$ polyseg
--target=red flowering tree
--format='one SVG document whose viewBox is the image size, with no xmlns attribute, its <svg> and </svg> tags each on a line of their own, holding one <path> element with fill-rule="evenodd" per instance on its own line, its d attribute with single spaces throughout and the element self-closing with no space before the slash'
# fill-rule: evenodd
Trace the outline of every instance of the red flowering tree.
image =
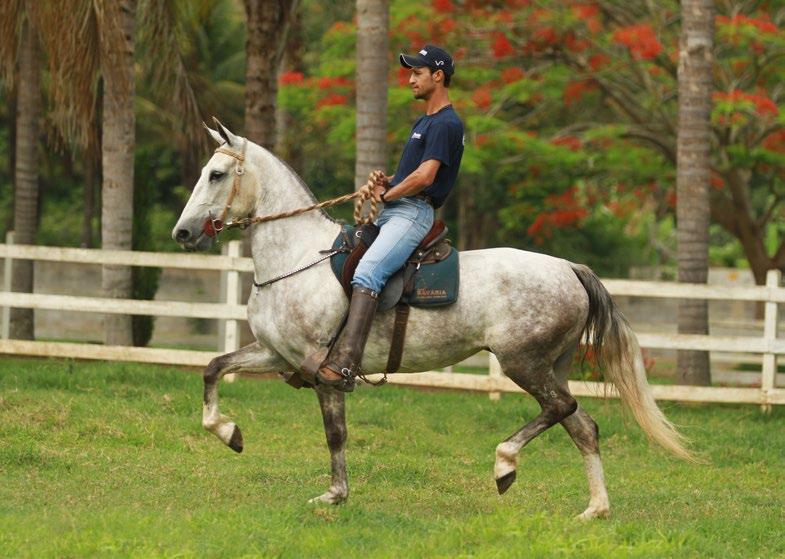
<svg viewBox="0 0 785 559">
<path fill-rule="evenodd" d="M 672 226 L 675 203 L 676 77 L 680 6 L 675 1 L 622 3 L 607 0 L 564 2 L 453 0 L 392 0 L 390 12 L 390 58 L 429 42 L 445 45 L 455 56 L 457 71 L 450 89 L 451 99 L 466 125 L 466 149 L 456 194 L 450 198 L 444 212 L 465 248 L 502 244 L 539 249 L 587 262 L 604 273 L 624 273 L 627 264 L 656 255 L 671 257 L 667 232 Z M 785 267 L 785 248 L 778 236 L 785 188 L 785 143 L 782 83 L 785 36 L 778 22 L 767 15 L 785 7 L 782 0 L 743 13 L 741 5 L 718 6 L 713 130 L 712 219 L 731 237 L 738 239 L 759 282 L 769 266 Z M 352 183 L 354 114 L 353 110 L 354 26 L 349 17 L 334 23 L 308 49 L 318 52 L 302 76 L 282 85 L 281 102 L 296 114 L 296 131 L 304 156 L 306 181 L 320 189 L 319 196 L 346 191 Z M 406 85 L 408 73 L 393 63 L 388 81 L 389 172 L 393 171 L 413 121 L 423 110 Z M 318 18 L 329 21 L 330 13 L 313 1 Z"/>
</svg>

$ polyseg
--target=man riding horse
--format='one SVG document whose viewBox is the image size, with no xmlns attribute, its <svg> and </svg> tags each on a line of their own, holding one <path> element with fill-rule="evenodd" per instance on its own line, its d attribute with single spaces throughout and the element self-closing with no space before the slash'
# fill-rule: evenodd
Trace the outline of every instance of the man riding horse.
<svg viewBox="0 0 785 559">
<path fill-rule="evenodd" d="M 381 172 L 375 172 L 373 195 L 376 200 L 385 204 L 376 223 L 380 228 L 378 236 L 359 262 L 352 280 L 352 293 L 349 311 L 345 326 L 317 374 L 319 383 L 347 392 L 353 390 L 367 339 L 378 303 L 378 297 L 389 278 L 400 269 L 433 225 L 435 209 L 441 206 L 455 184 L 463 152 L 464 128 L 449 100 L 448 89 L 454 70 L 454 62 L 446 51 L 434 45 L 426 45 L 415 55 L 399 54 L 400 65 L 411 70 L 409 82 L 415 97 L 426 101 L 426 113 L 415 122 L 394 176 L 386 176 Z"/>
</svg>

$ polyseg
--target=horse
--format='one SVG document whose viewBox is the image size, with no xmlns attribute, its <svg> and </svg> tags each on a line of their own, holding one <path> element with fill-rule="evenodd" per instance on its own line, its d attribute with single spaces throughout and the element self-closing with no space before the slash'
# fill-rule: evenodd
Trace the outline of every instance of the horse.
<svg viewBox="0 0 785 559">
<path fill-rule="evenodd" d="M 461 294 L 453 305 L 432 309 L 412 308 L 399 374 L 445 368 L 484 349 L 495 354 L 505 375 L 537 400 L 541 413 L 496 446 L 494 476 L 499 494 L 505 493 L 515 481 L 520 450 L 536 436 L 560 422 L 583 457 L 590 495 L 589 506 L 578 517 L 585 520 L 608 515 L 610 508 L 599 451 L 599 426 L 570 394 L 567 381 L 570 368 L 582 340 L 589 343 L 606 376 L 616 387 L 623 403 L 649 438 L 680 458 L 693 459 L 686 441 L 659 409 L 649 387 L 637 338 L 599 279 L 588 267 L 544 254 L 506 248 L 463 251 L 460 255 Z M 251 239 L 255 281 L 287 277 L 251 291 L 247 306 L 248 322 L 256 341 L 238 350 L 212 359 L 204 371 L 203 427 L 239 454 L 243 448 L 242 432 L 232 420 L 219 412 L 217 385 L 226 373 L 279 373 L 300 371 L 306 358 L 325 346 L 336 332 L 349 305 L 343 291 L 327 263 L 307 267 L 338 236 L 342 225 L 320 210 L 253 226 Z M 219 146 L 207 162 L 171 235 L 185 250 L 207 250 L 227 221 L 293 210 L 316 203 L 313 194 L 293 170 L 267 150 L 229 130 L 216 120 L 216 129 L 204 126 Z M 331 462 L 331 483 L 327 491 L 310 501 L 337 505 L 349 497 L 345 452 L 347 436 L 344 393 L 318 384 L 314 388 L 320 405 Z M 384 373 L 393 330 L 394 312 L 380 312 L 375 316 L 360 368 L 367 374 Z"/>
</svg>

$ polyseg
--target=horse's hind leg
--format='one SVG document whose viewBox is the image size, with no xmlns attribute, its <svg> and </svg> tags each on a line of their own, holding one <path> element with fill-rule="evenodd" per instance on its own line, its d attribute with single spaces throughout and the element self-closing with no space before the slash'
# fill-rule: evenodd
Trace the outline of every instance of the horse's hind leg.
<svg viewBox="0 0 785 559">
<path fill-rule="evenodd" d="M 255 342 L 233 352 L 215 358 L 211 360 L 204 372 L 204 384 L 203 427 L 215 435 L 233 450 L 239 453 L 243 451 L 243 441 L 241 432 L 238 426 L 228 418 L 219 412 L 217 384 L 225 374 L 241 372 L 263 373 L 283 371 L 290 368 L 277 354 Z"/>
<path fill-rule="evenodd" d="M 344 393 L 317 384 L 316 390 L 322 414 L 326 437 L 331 456 L 331 467 L 332 475 L 330 488 L 323 494 L 310 500 L 310 502 L 338 504 L 346 500 L 348 496 L 348 480 L 346 471 L 345 450 L 345 445 L 347 437 L 347 431 L 345 419 L 345 397 Z"/>
<path fill-rule="evenodd" d="M 561 423 L 572 439 L 583 456 L 590 492 L 590 502 L 587 508 L 578 518 L 582 520 L 587 520 L 597 517 L 606 517 L 609 512 L 609 501 L 604 479 L 603 466 L 600 458 L 599 445 L 599 430 L 595 421 L 579 406 L 573 414 L 565 418 Z M 574 353 L 574 349 L 564 355 L 555 363 L 554 370 L 557 378 L 566 386 L 570 366 Z"/>
<path fill-rule="evenodd" d="M 554 375 L 550 364 L 539 363 L 534 366 L 530 365 L 527 372 L 519 368 L 514 370 L 505 365 L 505 360 L 500 359 L 505 374 L 518 385 L 534 397 L 541 406 L 541 413 L 522 428 L 497 446 L 494 472 L 499 494 L 506 492 L 515 480 L 519 452 L 528 442 L 553 425 L 562 421 L 576 410 L 577 404 L 564 385 L 558 382 Z"/>
<path fill-rule="evenodd" d="M 603 469 L 599 451 L 599 431 L 596 423 L 580 406 L 575 413 L 566 418 L 561 422 L 580 451 L 584 460 L 590 491 L 590 502 L 588 507 L 578 518 L 584 520 L 607 516 L 609 512 L 609 501 L 605 485 Z"/>
</svg>

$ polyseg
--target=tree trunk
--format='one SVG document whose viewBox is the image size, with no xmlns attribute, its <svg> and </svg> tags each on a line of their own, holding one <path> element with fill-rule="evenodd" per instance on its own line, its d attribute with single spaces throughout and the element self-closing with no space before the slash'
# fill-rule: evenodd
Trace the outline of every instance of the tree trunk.
<svg viewBox="0 0 785 559">
<path fill-rule="evenodd" d="M 136 0 L 122 0 L 116 3 L 112 2 L 104 4 L 108 19 L 116 21 L 116 25 L 106 25 L 102 31 L 102 74 L 104 82 L 102 146 L 102 248 L 112 250 L 130 250 L 132 246 L 133 197 L 135 131 L 134 102 L 134 33 Z M 104 297 L 129 298 L 131 294 L 131 268 L 126 266 L 104 266 L 102 280 Z M 132 330 L 131 317 L 126 315 L 106 315 L 105 320 L 105 344 L 110 345 L 132 345 Z M 121 33 L 123 41 L 119 39 L 111 33 Z"/>
<path fill-rule="evenodd" d="M 35 244 L 38 218 L 38 145 L 41 102 L 39 51 L 34 29 L 30 25 L 28 21 L 23 21 L 19 57 L 19 81 L 17 102 L 16 141 L 14 213 L 15 244 Z M 34 339 L 34 315 L 32 309 L 12 309 L 10 316 L 10 337 L 20 339 Z M 33 261 L 17 260 L 13 264 L 12 281 L 12 291 L 31 293 L 33 289 Z"/>
<path fill-rule="evenodd" d="M 357 0 L 356 7 L 357 15 L 356 122 L 356 144 L 355 189 L 366 183 L 370 172 L 377 169 L 386 170 L 388 162 L 386 137 L 387 131 L 387 79 L 389 64 L 388 42 L 389 24 L 389 0 Z"/>
<path fill-rule="evenodd" d="M 285 38 L 287 24 L 294 0 L 244 0 L 247 24 L 246 58 L 245 123 L 244 130 L 247 138 L 264 147 L 272 150 L 275 144 L 275 110 L 277 91 L 278 66 L 283 52 L 282 42 Z"/>
<path fill-rule="evenodd" d="M 678 74 L 679 90 L 679 114 L 677 152 L 677 210 L 678 276 L 679 282 L 706 283 L 708 274 L 709 181 L 710 175 L 709 153 L 711 144 L 710 116 L 712 84 L 712 49 L 714 26 L 714 9 L 712 0 L 682 0 L 682 23 Z M 708 351 L 678 351 L 678 378 L 683 384 L 708 385 L 711 381 Z M 684 300 L 680 305 L 678 319 L 679 334 L 708 334 L 708 301 Z"/>
<path fill-rule="evenodd" d="M 297 130 L 297 122 L 293 115 L 281 106 L 276 105 L 276 116 L 275 151 L 276 155 L 286 161 L 289 166 L 302 176 L 304 175 L 304 164 L 302 151 L 296 144 L 295 135 L 291 132 Z M 284 72 L 295 71 L 304 72 L 303 53 L 303 36 L 302 23 L 299 10 L 292 14 L 285 50 L 279 66 L 279 76 Z"/>
</svg>

